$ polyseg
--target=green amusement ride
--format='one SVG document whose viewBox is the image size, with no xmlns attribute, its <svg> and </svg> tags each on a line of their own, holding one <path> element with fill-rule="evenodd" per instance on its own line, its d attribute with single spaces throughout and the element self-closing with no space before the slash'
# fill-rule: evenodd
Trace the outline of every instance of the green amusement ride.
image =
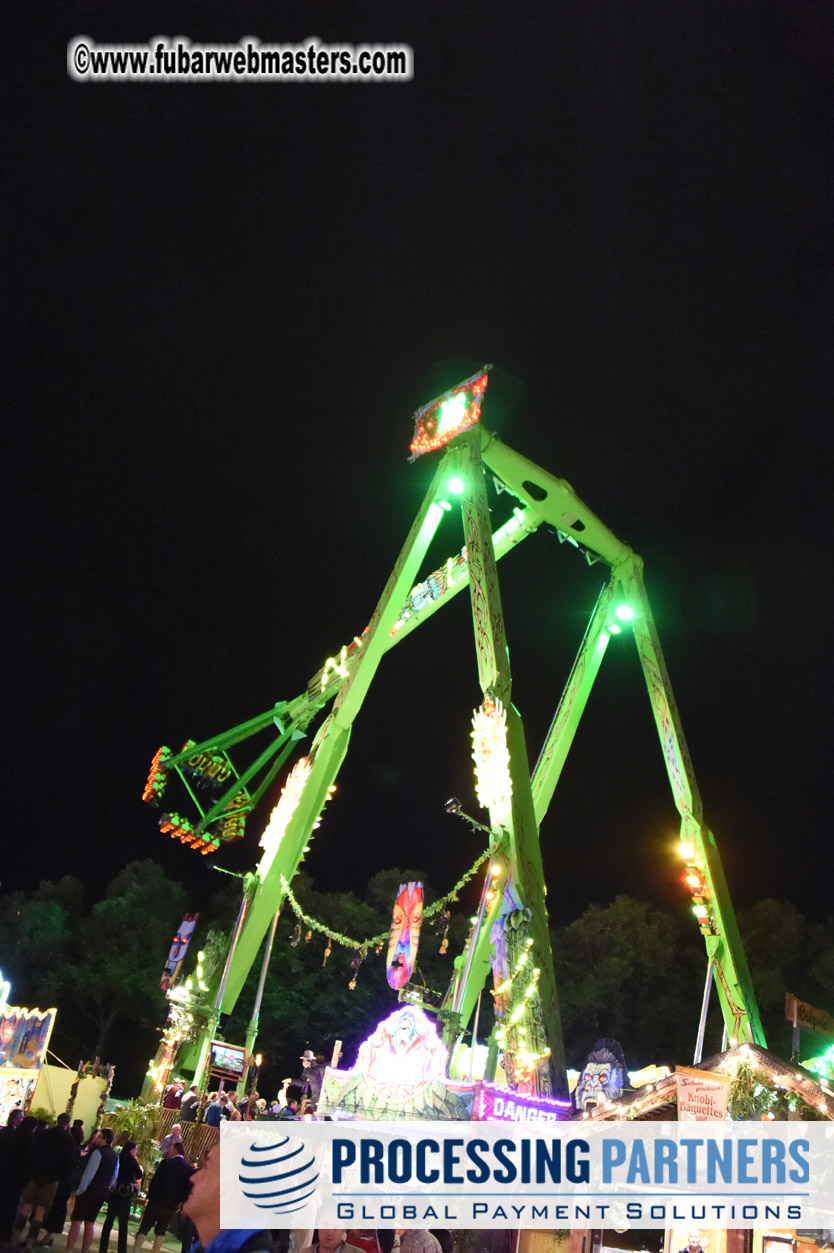
<svg viewBox="0 0 834 1253">
<path fill-rule="evenodd" d="M 754 993 L 714 835 L 704 823 L 702 804 L 637 555 L 602 523 L 567 484 L 508 447 L 479 421 L 489 366 L 416 412 L 412 457 L 433 454 L 439 460 L 430 485 L 366 629 L 324 662 L 301 694 L 224 733 L 155 756 L 143 798 L 158 806 L 172 773 L 180 776 L 199 817 L 164 812 L 160 829 L 205 854 L 243 837 L 246 820 L 302 739 L 312 734 L 311 746 L 295 762 L 261 840 L 262 853 L 255 872 L 246 877 L 240 914 L 223 967 L 189 1008 L 206 1027 L 177 1063 L 201 1076 L 222 1013 L 231 1012 L 266 937 L 271 944 L 275 921 L 335 783 L 349 745 L 353 724 L 384 655 L 464 589 L 469 590 L 482 703 L 474 718 L 473 740 L 478 796 L 490 817 L 483 827 L 488 857 L 479 909 L 438 1017 L 451 1052 L 464 1037 L 487 977 L 492 972 L 497 1020 L 490 1058 L 501 1052 L 507 1082 L 542 1096 L 568 1097 L 568 1083 L 549 933 L 539 833 L 611 637 L 629 631 L 634 638 L 680 823 L 679 849 L 708 960 L 707 988 L 713 977 L 729 1042 L 765 1044 Z M 529 767 L 521 718 L 512 702 L 512 680 L 497 569 L 500 559 L 545 526 L 609 574 L 597 600 L 535 766 Z M 457 502 L 463 521 L 464 549 L 422 579 L 419 572 L 437 528 Z M 493 533 L 487 499 L 487 475 L 519 502 L 507 522 Z M 238 774 L 228 754 L 237 744 L 266 731 L 271 738 L 249 767 Z M 258 1015 L 249 1027 L 246 1049 L 253 1051 Z M 420 999 L 418 989 L 405 989 L 406 998 Z"/>
</svg>

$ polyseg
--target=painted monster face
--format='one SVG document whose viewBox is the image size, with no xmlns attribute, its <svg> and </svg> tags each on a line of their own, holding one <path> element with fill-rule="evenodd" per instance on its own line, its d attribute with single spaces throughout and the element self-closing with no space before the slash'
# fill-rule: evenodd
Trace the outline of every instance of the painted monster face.
<svg viewBox="0 0 834 1253">
<path fill-rule="evenodd" d="M 388 983 L 394 990 L 399 990 L 409 982 L 415 966 L 423 911 L 423 889 L 421 883 L 410 882 L 406 885 L 401 885 L 393 911 L 386 965 Z"/>
<path fill-rule="evenodd" d="M 583 1110 L 594 1107 L 604 1100 L 614 1100 L 622 1095 L 625 1077 L 625 1066 L 621 1051 L 615 1041 L 611 1042 L 617 1052 L 603 1041 L 599 1041 L 587 1059 L 574 1093 L 576 1108 Z"/>
</svg>

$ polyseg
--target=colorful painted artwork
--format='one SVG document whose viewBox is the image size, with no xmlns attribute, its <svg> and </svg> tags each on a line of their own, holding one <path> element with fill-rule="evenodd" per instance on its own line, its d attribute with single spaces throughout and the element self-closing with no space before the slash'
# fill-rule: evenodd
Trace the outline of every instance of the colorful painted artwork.
<svg viewBox="0 0 834 1253">
<path fill-rule="evenodd" d="M 386 963 L 387 979 L 390 987 L 396 990 L 403 988 L 411 979 L 416 962 L 423 911 L 423 888 L 421 883 L 413 881 L 401 886 L 394 905 Z"/>
<path fill-rule="evenodd" d="M 605 1101 L 615 1100 L 621 1096 L 628 1080 L 628 1075 L 622 1050 L 618 1042 L 609 1038 L 603 1038 L 596 1042 L 585 1063 L 574 1093 L 574 1099 L 577 1110 L 585 1110 L 596 1106 Z"/>
<path fill-rule="evenodd" d="M 159 985 L 166 992 L 179 974 L 193 933 L 199 916 L 198 914 L 186 914 L 177 931 L 172 943 Z"/>
<path fill-rule="evenodd" d="M 0 1125 L 6 1126 L 9 1114 L 16 1108 L 27 1110 L 31 1102 L 35 1087 L 38 1081 L 38 1071 L 8 1070 L 0 1070 Z"/>
<path fill-rule="evenodd" d="M 417 1006 L 405 1005 L 378 1024 L 372 1035 L 361 1045 L 355 1067 L 347 1072 L 327 1068 L 317 1112 L 338 1118 L 357 1118 L 388 1121 L 401 1119 L 466 1120 L 470 1118 L 475 1085 L 446 1079 L 447 1050 L 439 1038 L 434 1023 Z"/>
<path fill-rule="evenodd" d="M 445 1078 L 448 1053 L 438 1036 L 434 1024 L 417 1006 L 407 1005 L 396 1011 L 378 1025 L 375 1031 L 360 1047 L 355 1069 L 379 1083 L 398 1085 L 418 1085 Z"/>
<path fill-rule="evenodd" d="M 44 1011 L 16 1007 L 6 1005 L 0 1019 L 0 1068 L 35 1070 L 43 1064 L 56 1012 L 54 1008 Z"/>
</svg>

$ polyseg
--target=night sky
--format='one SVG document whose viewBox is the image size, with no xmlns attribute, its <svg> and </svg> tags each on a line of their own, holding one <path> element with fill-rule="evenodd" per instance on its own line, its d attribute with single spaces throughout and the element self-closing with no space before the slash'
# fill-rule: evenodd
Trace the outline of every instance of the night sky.
<svg viewBox="0 0 834 1253">
<path fill-rule="evenodd" d="M 830 903 L 831 660 L 831 5 L 810 0 L 526 3 L 241 3 L 4 5 L 5 323 L 13 417 L 7 474 L 9 619 L 4 892 L 77 873 L 98 893 L 129 859 L 152 856 L 188 885 L 197 909 L 223 884 L 205 860 L 160 834 L 141 793 L 154 750 L 221 731 L 300 693 L 324 659 L 366 626 L 434 470 L 432 458 L 407 463 L 413 409 L 491 361 L 483 425 L 571 485 L 616 535 L 639 551 L 710 827 L 715 831 L 737 910 L 771 895 L 822 918 Z M 453 793 L 478 817 L 470 767 L 470 715 L 480 699 L 468 600 L 460 596 L 383 660 L 307 867 L 319 887 L 361 889 L 377 868 L 418 865 L 445 891 L 481 851 L 477 835 L 442 807 Z M 672 911 L 689 908 L 670 847 L 679 829 L 635 649 L 627 632 L 610 649 L 541 836 L 554 925 L 625 892 Z M 406 83 L 76 84 L 65 71 L 69 38 L 130 43 L 179 33 L 197 40 L 403 42 L 414 48 L 414 80 Z M 517 703 L 534 762 L 606 572 L 541 532 L 499 565 Z M 253 867 L 267 805 L 245 841 L 218 860 L 236 871 Z M 450 514 L 432 551 L 435 566 L 462 546 L 460 519 Z"/>
</svg>

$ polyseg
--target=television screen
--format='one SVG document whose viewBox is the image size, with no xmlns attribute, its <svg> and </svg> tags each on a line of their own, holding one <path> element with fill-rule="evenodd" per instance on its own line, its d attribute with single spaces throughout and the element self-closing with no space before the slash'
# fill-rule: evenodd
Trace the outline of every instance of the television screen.
<svg viewBox="0 0 834 1253">
<path fill-rule="evenodd" d="M 219 1077 L 240 1079 L 244 1074 L 246 1067 L 246 1052 L 244 1048 L 227 1044 L 221 1041 L 212 1041 L 210 1047 L 210 1071 Z"/>
</svg>

